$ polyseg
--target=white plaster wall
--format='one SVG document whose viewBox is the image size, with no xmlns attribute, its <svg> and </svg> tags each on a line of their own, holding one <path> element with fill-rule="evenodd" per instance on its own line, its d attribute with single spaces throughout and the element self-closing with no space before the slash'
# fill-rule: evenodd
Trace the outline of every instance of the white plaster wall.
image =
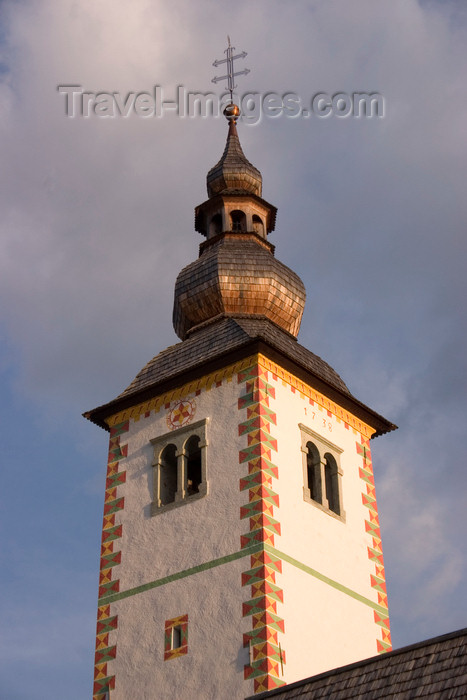
<svg viewBox="0 0 467 700">
<path fill-rule="evenodd" d="M 326 410 L 320 411 L 318 405 L 310 406 L 308 399 L 301 399 L 299 392 L 293 393 L 279 381 L 268 380 L 276 389 L 276 399 L 270 403 L 277 414 L 277 427 L 273 425 L 273 433 L 278 439 L 278 453 L 271 456 L 279 468 L 279 479 L 276 490 L 280 498 L 280 506 L 277 516 L 281 524 L 281 537 L 277 539 L 276 547 L 307 565 L 376 602 L 377 596 L 370 584 L 370 574 L 374 572 L 374 565 L 368 558 L 367 548 L 371 541 L 364 524 L 370 513 L 361 501 L 365 485 L 358 474 L 363 460 L 356 450 L 356 442 L 360 440 L 360 433 L 355 434 L 351 428 L 346 429 L 343 420 L 339 424 L 335 416 L 328 416 Z M 332 516 L 303 499 L 303 471 L 299 423 L 302 423 L 343 450 L 340 456 L 340 462 L 343 473 L 341 484 L 343 508 L 345 512 L 345 522 Z"/>
<path fill-rule="evenodd" d="M 351 598 L 344 600 L 341 592 L 297 569 L 284 562 L 282 580 L 285 592 L 282 609 L 285 620 L 285 633 L 281 642 L 286 654 L 283 681 L 290 683 L 376 654 L 376 630 L 371 609 L 362 603 Z"/>
<path fill-rule="evenodd" d="M 250 589 L 241 586 L 241 573 L 250 568 L 250 557 L 246 557 L 172 582 L 112 603 L 112 615 L 118 614 L 118 628 L 111 643 L 117 643 L 117 659 L 111 671 L 116 674 L 116 688 L 112 695 L 113 700 L 169 700 L 212 700 L 225 697 L 225 687 L 229 687 L 229 697 L 239 700 L 254 690 L 251 682 L 244 682 L 243 667 L 248 661 L 248 652 L 243 647 L 243 633 L 251 629 L 251 618 L 242 618 L 242 603 L 249 598 Z M 240 507 L 248 502 L 248 492 L 240 492 L 239 479 L 247 473 L 247 467 L 239 462 L 239 452 L 247 439 L 238 437 L 238 426 L 243 414 L 238 411 L 238 398 L 242 390 L 235 378 L 195 397 L 196 410 L 192 423 L 210 417 L 207 429 L 207 469 L 208 495 L 151 517 L 153 449 L 149 440 L 170 432 L 166 422 L 167 408 L 130 422 L 130 430 L 121 437 L 121 444 L 128 444 L 128 456 L 119 466 L 126 471 L 126 483 L 119 490 L 125 498 L 125 508 L 118 516 L 123 525 L 123 536 L 117 543 L 122 552 L 122 564 L 115 569 L 115 577 L 120 579 L 120 592 L 240 551 L 240 535 L 249 531 L 249 520 L 240 521 Z M 166 620 L 189 613 L 188 655 L 164 662 L 164 625 Z"/>
<path fill-rule="evenodd" d="M 235 381 L 224 382 L 222 387 L 204 391 L 196 398 L 196 411 L 193 422 L 209 417 L 207 459 L 208 495 L 203 498 L 186 502 L 182 506 L 151 516 L 151 505 L 153 494 L 153 449 L 150 443 L 151 439 L 170 432 L 166 422 L 167 410 L 161 409 L 159 413 L 152 412 L 149 417 L 130 422 L 130 431 L 122 437 L 122 443 L 128 442 L 128 456 L 120 467 L 126 469 L 126 483 L 122 490 L 125 497 L 125 506 L 122 516 L 123 536 L 120 541 L 123 553 L 122 564 L 119 568 L 120 588 L 124 590 L 189 568 L 239 550 L 243 524 L 239 519 L 240 506 L 245 503 L 245 495 L 239 491 L 239 480 L 246 468 L 238 463 L 238 453 L 242 443 L 238 435 L 239 412 L 237 405 L 239 389 Z"/>
<path fill-rule="evenodd" d="M 243 678 L 243 665 L 248 662 L 248 651 L 242 647 L 242 633 L 248 628 L 242 617 L 242 604 L 244 593 L 241 588 L 241 573 L 246 563 L 244 559 L 172 583 L 117 602 L 111 608 L 120 615 L 117 637 L 118 664 L 115 689 L 112 693 L 112 700 L 219 700 L 226 697 L 226 687 L 229 699 L 241 700 L 250 692 Z M 188 612 L 188 654 L 164 662 L 164 624 L 166 620 Z"/>
<path fill-rule="evenodd" d="M 367 549 L 372 539 L 365 530 L 365 520 L 369 519 L 369 511 L 361 502 L 365 485 L 358 474 L 363 460 L 356 450 L 356 441 L 360 442 L 360 434 L 346 428 L 344 423 L 308 401 L 270 375 L 268 380 L 276 390 L 276 398 L 269 403 L 277 415 L 277 426 L 271 426 L 271 432 L 278 442 L 278 451 L 272 454 L 272 460 L 279 468 L 279 480 L 272 485 L 279 495 L 280 505 L 275 514 L 281 525 L 281 536 L 275 538 L 275 548 L 372 601 L 377 603 L 377 593 L 371 586 L 370 575 L 375 573 L 374 563 L 369 560 Z M 280 635 L 281 643 L 286 652 L 284 679 L 287 683 L 376 654 L 376 639 L 380 637 L 380 631 L 374 620 L 373 609 L 284 561 L 282 575 L 278 575 L 277 583 L 284 590 L 284 605 L 278 605 L 278 612 L 285 620 L 285 635 Z M 303 499 L 304 482 L 299 423 L 302 423 L 341 449 L 340 462 L 343 473 L 341 484 L 344 520 L 337 519 Z"/>
</svg>

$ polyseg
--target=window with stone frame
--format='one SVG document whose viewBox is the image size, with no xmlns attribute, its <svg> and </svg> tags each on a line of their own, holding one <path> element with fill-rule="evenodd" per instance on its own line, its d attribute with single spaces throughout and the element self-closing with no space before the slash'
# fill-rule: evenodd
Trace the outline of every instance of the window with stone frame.
<svg viewBox="0 0 467 700">
<path fill-rule="evenodd" d="M 164 638 L 164 661 L 174 659 L 187 654 L 188 652 L 188 614 L 170 619 L 165 621 Z"/>
<path fill-rule="evenodd" d="M 302 460 L 303 470 L 303 496 L 304 500 L 335 517 L 345 521 L 345 513 L 343 508 L 342 489 L 342 479 L 343 473 L 340 463 L 340 456 L 343 450 L 305 425 L 300 423 Z"/>
<path fill-rule="evenodd" d="M 207 469 L 207 426 L 210 419 L 206 418 L 150 440 L 154 450 L 153 467 L 153 500 L 151 506 L 152 515 L 174 508 L 205 496 L 208 492 Z"/>
</svg>

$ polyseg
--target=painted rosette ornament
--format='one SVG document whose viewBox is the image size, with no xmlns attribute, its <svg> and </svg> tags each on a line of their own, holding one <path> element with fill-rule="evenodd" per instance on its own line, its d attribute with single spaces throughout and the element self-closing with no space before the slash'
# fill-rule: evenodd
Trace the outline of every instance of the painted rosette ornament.
<svg viewBox="0 0 467 700">
<path fill-rule="evenodd" d="M 191 422 L 195 414 L 196 408 L 196 403 L 194 399 L 184 399 L 186 400 L 177 401 L 168 412 L 167 417 L 167 424 L 169 429 L 172 430 L 183 427 Z"/>
</svg>

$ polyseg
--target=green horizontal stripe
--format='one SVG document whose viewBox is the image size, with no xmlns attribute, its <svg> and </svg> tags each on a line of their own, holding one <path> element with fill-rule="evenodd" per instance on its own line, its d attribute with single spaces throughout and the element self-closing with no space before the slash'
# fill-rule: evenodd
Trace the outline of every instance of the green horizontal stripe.
<svg viewBox="0 0 467 700">
<path fill-rule="evenodd" d="M 117 593 L 104 596 L 99 599 L 99 606 L 111 603 L 152 589 L 219 566 L 250 555 L 261 550 L 262 545 L 259 543 L 250 546 L 238 552 L 218 558 L 191 568 L 136 587 L 128 590 Z"/>
<path fill-rule="evenodd" d="M 319 572 L 271 546 L 265 543 L 264 546 L 266 551 L 277 556 L 282 560 L 287 562 L 299 569 L 338 590 L 379 612 L 386 615 L 388 614 L 387 609 L 332 579 L 324 575 Z"/>
<path fill-rule="evenodd" d="M 103 596 L 99 599 L 99 607 L 167 584 L 239 559 L 259 551 L 263 548 L 269 553 L 338 590 L 384 615 L 388 615 L 387 609 L 323 574 L 275 548 L 265 543 L 253 544 L 242 550 L 210 561 L 170 575 L 154 581 L 123 591 Z"/>
</svg>

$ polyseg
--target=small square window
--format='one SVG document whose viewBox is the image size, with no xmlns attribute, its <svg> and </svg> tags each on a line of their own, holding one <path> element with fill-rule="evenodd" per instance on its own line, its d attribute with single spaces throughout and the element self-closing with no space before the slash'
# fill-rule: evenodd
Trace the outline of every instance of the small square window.
<svg viewBox="0 0 467 700">
<path fill-rule="evenodd" d="M 182 645 L 182 629 L 180 625 L 179 625 L 172 628 L 172 632 L 171 649 L 174 650 L 180 648 Z"/>
<path fill-rule="evenodd" d="M 168 660 L 180 657 L 188 653 L 188 615 L 184 615 L 172 619 L 166 620 L 165 624 L 164 645 L 164 660 Z"/>
</svg>

